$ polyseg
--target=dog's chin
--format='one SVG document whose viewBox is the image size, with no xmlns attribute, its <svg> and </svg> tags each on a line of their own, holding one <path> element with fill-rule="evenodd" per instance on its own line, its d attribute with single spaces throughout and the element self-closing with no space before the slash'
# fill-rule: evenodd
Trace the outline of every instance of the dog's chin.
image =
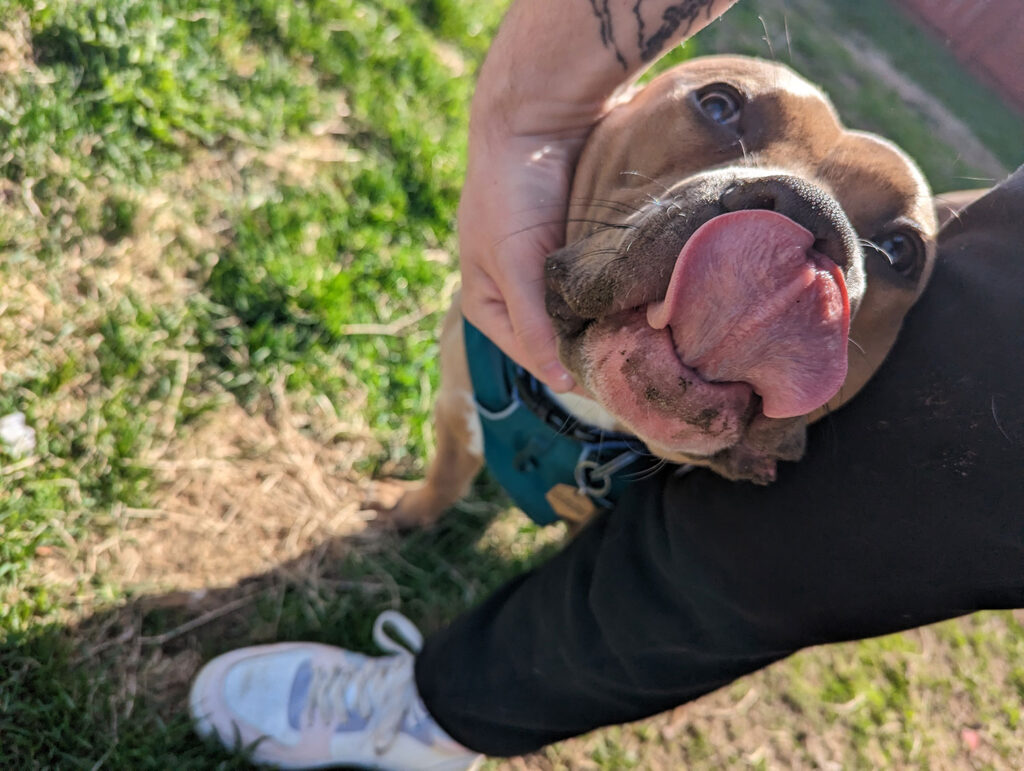
<svg viewBox="0 0 1024 771">
<path fill-rule="evenodd" d="M 756 396 L 748 383 L 710 383 L 682 362 L 676 352 L 670 331 L 654 329 L 646 321 L 645 310 L 637 309 L 592 322 L 578 341 L 578 371 L 582 382 L 593 398 L 647 444 L 651 450 L 662 457 L 688 459 L 713 455 L 739 442 L 752 416 Z"/>
<path fill-rule="evenodd" d="M 766 484 L 774 480 L 777 460 L 798 460 L 803 454 L 806 421 L 803 415 L 779 419 L 765 416 L 761 399 L 748 382 L 711 382 L 682 362 L 668 329 L 655 329 L 646 322 L 646 309 L 635 309 L 591 322 L 563 351 L 573 353 L 562 358 L 586 391 L 619 425 L 643 441 L 652 454 L 674 463 L 705 465 L 726 478 Z"/>
</svg>

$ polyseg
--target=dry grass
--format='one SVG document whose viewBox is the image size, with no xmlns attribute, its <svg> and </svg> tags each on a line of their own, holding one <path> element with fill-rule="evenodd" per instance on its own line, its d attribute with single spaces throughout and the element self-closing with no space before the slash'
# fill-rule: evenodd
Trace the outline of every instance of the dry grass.
<svg viewBox="0 0 1024 771">
<path fill-rule="evenodd" d="M 147 509 L 119 508 L 113 515 L 115 527 L 107 537 L 96 536 L 81 543 L 68 537 L 63 548 L 43 547 L 34 568 L 47 585 L 91 585 L 96 579 L 131 590 L 133 594 L 199 590 L 231 587 L 248 577 L 270 571 L 309 552 L 328 539 L 361 533 L 374 513 L 361 509 L 370 481 L 353 472 L 353 466 L 373 443 L 365 427 L 338 422 L 330 405 L 322 405 L 320 414 L 296 416 L 282 397 L 264 412 L 249 413 L 230 401 L 185 438 L 153 450 L 149 463 L 156 473 L 155 506 Z M 102 598 L 83 596 L 79 590 L 76 604 L 81 614 L 101 608 Z"/>
<path fill-rule="evenodd" d="M 127 584 L 179 589 L 215 588 L 233 585 L 247 576 L 265 572 L 302 555 L 327 540 L 363 531 L 372 513 L 360 511 L 368 483 L 352 471 L 372 441 L 365 427 L 342 424 L 328 412 L 310 419 L 293 415 L 282 395 L 268 414 L 249 414 L 233 404 L 226 407 L 184 441 L 175 444 L 154 464 L 160 483 L 155 510 L 125 512 L 130 523 L 123 533 L 120 581 Z M 306 432 L 317 417 L 321 426 L 311 434 Z"/>
<path fill-rule="evenodd" d="M 182 592 L 228 586 L 307 553 L 331 536 L 351 535 L 364 529 L 368 513 L 359 513 L 366 483 L 351 468 L 373 443 L 359 417 L 361 395 L 352 392 L 343 419 L 325 399 L 303 399 L 301 415 L 277 388 L 272 398 L 246 412 L 225 394 L 219 410 L 183 432 L 176 420 L 188 377 L 201 362 L 195 354 L 173 349 L 160 351 L 159 361 L 146 366 L 138 379 L 170 374 L 171 391 L 168 398 L 150 403 L 137 420 L 148 428 L 136 462 L 155 471 L 154 507 L 142 510 L 119 506 L 105 519 L 85 509 L 50 525 L 61 533 L 62 545 L 40 547 L 24 586 L 45 585 L 62 597 L 60 618 L 72 622 L 109 609 L 110 586 L 133 595 Z M 88 423 L 110 393 L 98 374 L 97 349 L 104 341 L 97 328 L 113 304 L 130 293 L 164 309 L 181 308 L 198 290 L 212 259 L 228 243 L 230 215 L 242 208 L 258 206 L 281 184 L 307 184 L 328 164 L 348 162 L 352 155 L 341 140 L 347 108 L 339 97 L 334 115 L 307 138 L 231 153 L 197 150 L 189 163 L 147 190 L 113 189 L 100 178 L 94 187 L 69 186 L 65 210 L 98 208 L 112 193 L 134 201 L 136 214 L 129 236 L 112 243 L 96 235 L 72 240 L 57 272 L 37 257 L 45 216 L 32 198 L 31 185 L 0 180 L 4 232 L 21 261 L 0 283 L 0 375 L 19 380 L 45 363 L 52 368 L 71 358 L 81 363 L 81 373 L 61 387 L 62 398 L 34 404 L 35 427 L 42 433 L 54 426 Z M 16 484 L 41 459 L 35 456 L 0 467 L 3 483 Z M 0 35 L 0 61 L 7 61 L 17 38 L 11 29 Z M 89 517 L 91 532 L 86 538 L 73 536 L 75 516 Z M 81 499 L 71 472 L 66 480 L 71 500 Z M 54 173 L 60 173 L 61 159 L 53 155 Z M 88 648 L 96 636 L 92 630 L 84 644 Z"/>
<path fill-rule="evenodd" d="M 110 537 L 85 544 L 71 552 L 54 552 L 39 562 L 51 586 L 58 577 L 78 587 L 77 616 L 87 622 L 72 629 L 83 659 L 103 668 L 106 678 L 118 684 L 119 711 L 127 716 L 140 693 L 169 718 L 180 714 L 188 684 L 202 662 L 196 635 L 228 634 L 257 598 L 280 592 L 285 585 L 317 584 L 326 565 L 339 555 L 328 545 L 364 531 L 372 513 L 360 510 L 367 482 L 351 469 L 370 442 L 363 427 L 339 423 L 327 405 L 319 415 L 295 416 L 281 397 L 263 413 L 251 414 L 230 403 L 182 441 L 172 442 L 153 463 L 159 482 L 154 509 L 122 509 L 116 530 Z M 144 632 L 145 618 L 154 611 L 173 611 L 187 620 L 155 636 Z M 103 585 L 113 585 L 133 599 L 115 607 L 105 607 Z M 101 587 L 87 598 L 81 587 Z"/>
</svg>

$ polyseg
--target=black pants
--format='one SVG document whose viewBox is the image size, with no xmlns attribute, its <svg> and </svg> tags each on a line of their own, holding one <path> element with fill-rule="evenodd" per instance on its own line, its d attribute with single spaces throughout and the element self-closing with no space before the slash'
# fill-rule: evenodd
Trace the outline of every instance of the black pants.
<svg viewBox="0 0 1024 771">
<path fill-rule="evenodd" d="M 924 298 L 912 312 L 890 360 L 853 403 L 811 428 L 806 459 L 781 466 L 778 482 L 766 488 L 730 483 L 702 470 L 678 479 L 667 474 L 637 485 L 619 508 L 600 518 L 547 564 L 517 579 L 428 641 L 417 661 L 416 679 L 427 708 L 451 735 L 470 748 L 494 755 L 520 754 L 597 727 L 646 717 L 704 694 L 807 646 L 883 634 L 983 609 L 1024 606 L 1024 168 L 943 229 L 938 266 Z"/>
</svg>

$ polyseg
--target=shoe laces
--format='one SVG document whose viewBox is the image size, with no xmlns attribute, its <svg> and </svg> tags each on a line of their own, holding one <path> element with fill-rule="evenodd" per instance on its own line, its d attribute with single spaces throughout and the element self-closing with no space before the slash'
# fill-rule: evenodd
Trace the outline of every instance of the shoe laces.
<svg viewBox="0 0 1024 771">
<path fill-rule="evenodd" d="M 373 638 L 378 647 L 392 655 L 373 659 L 359 659 L 354 664 L 346 661 L 327 667 L 315 667 L 304 714 L 307 724 L 311 725 L 318 719 L 327 725 L 346 723 L 353 714 L 371 724 L 374 748 L 378 755 L 386 752 L 393 743 L 407 715 L 415 722 L 426 715 L 416 691 L 413 672 L 414 656 L 422 646 L 422 635 L 406 617 L 394 611 L 385 611 L 378 616 L 374 624 Z M 399 640 L 387 633 L 389 625 L 399 634 Z"/>
</svg>

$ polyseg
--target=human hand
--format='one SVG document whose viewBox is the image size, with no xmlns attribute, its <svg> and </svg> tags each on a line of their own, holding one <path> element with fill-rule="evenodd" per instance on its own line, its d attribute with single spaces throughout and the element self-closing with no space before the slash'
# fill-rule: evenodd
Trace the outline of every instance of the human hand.
<svg viewBox="0 0 1024 771">
<path fill-rule="evenodd" d="M 602 5 L 553 3 L 542 0 L 514 0 L 480 72 L 471 112 L 468 167 L 459 210 L 460 261 L 462 274 L 462 309 L 466 317 L 510 356 L 556 392 L 569 391 L 576 384 L 558 360 L 553 326 L 544 309 L 544 257 L 563 245 L 571 177 L 575 162 L 592 127 L 624 96 L 633 80 L 659 55 L 721 14 L 734 0 L 705 0 L 699 3 L 680 3 L 676 0 L 654 0 L 643 7 L 633 0 L 613 0 Z"/>
<path fill-rule="evenodd" d="M 460 262 L 462 273 L 462 309 L 467 318 L 511 357 L 556 392 L 570 391 L 575 381 L 558 361 L 553 327 L 544 307 L 544 260 L 546 255 L 563 245 L 571 173 L 588 129 L 576 131 L 576 136 L 525 135 L 512 136 L 471 132 L 468 170 L 459 209 Z"/>
</svg>

